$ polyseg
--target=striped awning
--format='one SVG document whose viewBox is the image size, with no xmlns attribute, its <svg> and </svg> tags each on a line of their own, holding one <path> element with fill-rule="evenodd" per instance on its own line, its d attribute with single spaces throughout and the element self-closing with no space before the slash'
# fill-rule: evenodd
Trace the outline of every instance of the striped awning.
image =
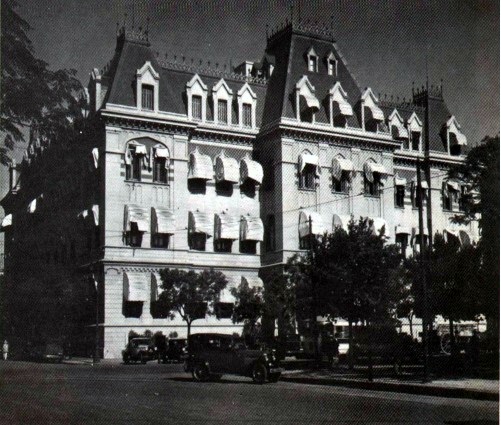
<svg viewBox="0 0 501 425">
<path fill-rule="evenodd" d="M 152 229 L 152 233 L 159 234 L 169 234 L 171 235 L 175 233 L 176 223 L 175 215 L 170 209 L 162 207 L 154 207 L 151 209 Z"/>
<path fill-rule="evenodd" d="M 312 211 L 305 210 L 301 210 L 299 217 L 299 236 L 304 237 L 310 235 L 321 235 L 328 230 L 326 227 L 320 214 L 316 212 Z"/>
<path fill-rule="evenodd" d="M 140 144 L 136 144 L 135 147 L 135 154 L 138 155 L 147 155 L 147 150 L 145 145 Z"/>
<path fill-rule="evenodd" d="M 375 104 L 366 104 L 365 106 L 369 111 L 372 119 L 379 122 L 384 121 L 384 114 L 382 110 Z"/>
<path fill-rule="evenodd" d="M 333 230 L 338 227 L 341 228 L 347 232 L 349 231 L 349 223 L 351 220 L 351 215 L 334 214 L 333 217 L 333 222 L 332 224 Z"/>
<path fill-rule="evenodd" d="M 2 221 L 1 225 L 0 230 L 6 230 L 4 229 L 12 225 L 12 214 L 7 214 L 2 220 Z"/>
<path fill-rule="evenodd" d="M 191 152 L 189 157 L 188 174 L 188 179 L 195 179 L 212 180 L 214 176 L 213 164 L 210 156 L 199 153 L 198 148 Z"/>
<path fill-rule="evenodd" d="M 203 233 L 209 236 L 211 236 L 213 232 L 213 224 L 212 215 L 204 212 L 196 211 L 189 211 L 189 233 Z"/>
<path fill-rule="evenodd" d="M 302 153 L 299 157 L 299 172 L 302 172 L 307 165 L 309 165 L 314 166 L 316 171 L 317 175 L 319 175 L 320 169 L 319 163 L 319 159 L 317 155 L 315 155 L 307 153 Z"/>
<path fill-rule="evenodd" d="M 449 137 L 451 144 L 464 146 L 467 145 L 467 140 L 466 136 L 459 131 L 450 130 L 449 133 Z"/>
<path fill-rule="evenodd" d="M 226 239 L 235 240 L 239 239 L 240 224 L 240 220 L 238 216 L 223 213 L 221 214 L 215 214 L 215 234 L 214 236 L 216 240 L 222 239 Z"/>
<path fill-rule="evenodd" d="M 132 224 L 135 223 L 139 232 L 144 232 L 148 231 L 149 225 L 149 213 L 147 208 L 137 205 L 132 204 L 125 206 L 125 210 L 124 231 L 129 232 L 132 228 Z"/>
<path fill-rule="evenodd" d="M 240 177 L 241 183 L 248 179 L 252 180 L 261 185 L 263 178 L 263 169 L 260 163 L 249 158 L 247 157 L 240 160 Z"/>
<path fill-rule="evenodd" d="M 352 107 L 346 99 L 340 94 L 339 94 L 333 97 L 333 114 L 334 116 L 339 115 L 339 114 L 344 116 L 347 117 L 353 116 L 353 111 Z"/>
<path fill-rule="evenodd" d="M 391 128 L 393 137 L 399 139 L 404 139 L 404 140 L 408 139 L 409 135 L 408 131 L 405 127 L 401 122 L 397 120 L 397 121 L 392 124 Z"/>
<path fill-rule="evenodd" d="M 263 288 L 264 286 L 262 279 L 257 276 L 242 276 L 242 281 L 241 279 L 242 284 L 247 284 L 250 288 L 257 287 L 259 288 Z"/>
<path fill-rule="evenodd" d="M 412 231 L 411 227 L 407 226 L 397 225 L 395 228 L 395 235 L 402 234 L 412 235 Z"/>
<path fill-rule="evenodd" d="M 169 151 L 167 148 L 163 147 L 157 147 L 159 146 L 155 147 L 154 148 L 153 156 L 156 158 L 169 158 Z"/>
<path fill-rule="evenodd" d="M 313 94 L 303 93 L 301 96 L 305 103 L 306 108 L 310 108 L 316 111 L 320 110 L 320 104 L 318 100 Z"/>
<path fill-rule="evenodd" d="M 242 216 L 241 220 L 240 229 L 240 239 L 244 241 L 246 240 L 259 241 L 263 241 L 264 231 L 264 227 L 261 218 L 256 216 Z"/>
<path fill-rule="evenodd" d="M 407 184 L 407 180 L 406 178 L 402 178 L 397 175 L 394 178 L 394 185 L 397 186 L 406 186 Z"/>
<path fill-rule="evenodd" d="M 216 173 L 216 182 L 225 181 L 233 183 L 238 183 L 240 176 L 240 171 L 238 163 L 236 159 L 231 157 L 227 157 L 223 151 L 216 159 L 216 163 L 215 167 Z"/>
<path fill-rule="evenodd" d="M 387 175 L 388 173 L 386 169 L 382 164 L 374 162 L 365 162 L 364 165 L 364 174 L 366 178 L 370 183 L 374 182 L 374 174 L 377 173 L 383 176 Z"/>
<path fill-rule="evenodd" d="M 337 181 L 341 180 L 343 171 L 344 173 L 345 171 L 349 179 L 351 179 L 352 175 L 355 171 L 353 163 L 351 160 L 339 157 L 335 157 L 332 161 L 332 175 Z"/>
<path fill-rule="evenodd" d="M 220 292 L 218 302 L 223 303 L 235 303 L 235 298 L 231 293 L 231 289 L 227 287 Z"/>
<path fill-rule="evenodd" d="M 149 281 L 147 273 L 137 272 L 128 272 L 124 272 L 123 291 L 124 300 L 128 301 L 139 302 L 144 302 L 148 301 L 148 295 Z"/>
</svg>

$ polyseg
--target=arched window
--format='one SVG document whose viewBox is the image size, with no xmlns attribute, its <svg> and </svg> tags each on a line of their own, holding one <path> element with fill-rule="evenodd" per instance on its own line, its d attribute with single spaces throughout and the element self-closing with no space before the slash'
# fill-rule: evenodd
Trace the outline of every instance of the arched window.
<svg viewBox="0 0 501 425">
<path fill-rule="evenodd" d="M 308 151 L 304 151 L 299 157 L 299 162 L 298 166 L 299 170 L 299 189 L 314 190 L 316 189 L 316 180 L 319 175 L 320 170 L 318 156 L 312 154 Z"/>
</svg>

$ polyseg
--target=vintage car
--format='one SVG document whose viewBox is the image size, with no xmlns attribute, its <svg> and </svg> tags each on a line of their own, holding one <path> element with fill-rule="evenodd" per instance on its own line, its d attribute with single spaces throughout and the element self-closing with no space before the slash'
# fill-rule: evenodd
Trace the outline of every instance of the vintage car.
<svg viewBox="0 0 501 425">
<path fill-rule="evenodd" d="M 188 356 L 185 367 L 186 372 L 191 372 L 195 381 L 219 380 L 223 374 L 241 375 L 251 377 L 255 383 L 262 384 L 266 382 L 277 382 L 280 377 L 282 371 L 275 353 L 271 351 L 248 347 L 243 339 L 232 335 L 212 333 L 205 334 L 194 334 L 190 336 L 188 346 Z"/>
<path fill-rule="evenodd" d="M 30 349 L 29 356 L 31 360 L 35 361 L 46 362 L 50 362 L 61 363 L 64 357 L 63 353 L 63 349 L 61 345 L 57 343 L 49 343 L 45 344 L 39 345 Z"/>
<path fill-rule="evenodd" d="M 155 359 L 156 355 L 153 343 L 151 339 L 142 337 L 137 337 L 130 340 L 126 347 L 122 352 L 123 361 L 126 365 L 127 363 L 140 361 L 142 364 L 146 364 L 147 361 Z"/>
</svg>

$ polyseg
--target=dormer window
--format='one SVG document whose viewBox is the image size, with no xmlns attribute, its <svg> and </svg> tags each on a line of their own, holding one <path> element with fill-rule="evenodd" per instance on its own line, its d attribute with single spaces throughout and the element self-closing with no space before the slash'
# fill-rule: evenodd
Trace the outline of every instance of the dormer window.
<svg viewBox="0 0 501 425">
<path fill-rule="evenodd" d="M 231 104 L 233 93 L 232 91 L 223 79 L 222 79 L 213 87 L 212 92 L 214 103 L 214 114 L 215 116 L 214 121 L 220 124 L 231 124 L 231 116 L 229 112 L 229 108 Z"/>
<path fill-rule="evenodd" d="M 414 111 L 407 121 L 407 126 L 409 133 L 409 148 L 410 150 L 419 152 L 422 151 L 422 122 Z"/>
<path fill-rule="evenodd" d="M 228 102 L 225 100 L 218 100 L 218 123 L 222 123 L 227 124 L 228 122 Z"/>
<path fill-rule="evenodd" d="M 416 151 L 420 151 L 420 147 L 421 133 L 415 132 L 411 132 L 411 150 Z"/>
<path fill-rule="evenodd" d="M 338 127 L 347 127 L 347 118 L 353 115 L 353 110 L 351 106 L 347 100 L 347 94 L 344 90 L 338 81 L 329 91 L 330 117 L 331 125 Z"/>
<path fill-rule="evenodd" d="M 337 61 L 333 52 L 330 52 L 330 53 L 326 58 L 327 67 L 328 75 L 335 76 L 337 76 Z"/>
<path fill-rule="evenodd" d="M 242 109 L 242 116 L 243 126 L 246 127 L 252 127 L 252 105 L 248 104 L 243 104 Z"/>
<path fill-rule="evenodd" d="M 404 127 L 404 122 L 400 115 L 395 108 L 388 118 L 388 126 L 393 138 L 398 140 L 402 140 L 404 143 L 406 149 L 409 139 L 409 134 L 408 130 Z"/>
<path fill-rule="evenodd" d="M 312 46 L 308 51 L 307 54 L 308 71 L 311 72 L 318 72 L 318 56 Z"/>
<path fill-rule="evenodd" d="M 371 88 L 367 88 L 362 95 L 360 104 L 361 108 L 360 109 L 362 124 L 364 131 L 378 132 L 378 125 L 384 121 L 384 114 L 377 104 L 378 100 L 372 91 Z"/>
<path fill-rule="evenodd" d="M 237 96 L 238 107 L 239 121 L 240 126 L 247 128 L 255 128 L 256 124 L 255 125 L 256 106 L 257 96 L 252 90 L 248 83 L 245 83 L 243 87 L 238 91 Z"/>
<path fill-rule="evenodd" d="M 154 69 L 151 62 L 147 61 L 136 73 L 137 107 L 140 110 L 157 112 L 159 107 L 159 74 Z"/>
<path fill-rule="evenodd" d="M 315 96 L 315 89 L 313 85 L 308 80 L 307 76 L 303 76 L 296 85 L 296 116 L 299 121 L 314 123 L 315 121 L 315 113 L 320 109 L 320 105 L 318 100 Z"/>
<path fill-rule="evenodd" d="M 444 125 L 441 133 L 444 138 L 447 145 L 447 150 L 450 155 L 458 156 L 462 154 L 463 146 L 467 146 L 467 140 L 465 135 L 461 132 L 461 128 L 455 117 L 451 116 L 447 122 Z"/>
<path fill-rule="evenodd" d="M 198 121 L 205 122 L 206 118 L 207 91 L 207 87 L 202 81 L 200 77 L 196 74 L 186 85 L 186 90 L 188 110 L 188 118 Z"/>
</svg>

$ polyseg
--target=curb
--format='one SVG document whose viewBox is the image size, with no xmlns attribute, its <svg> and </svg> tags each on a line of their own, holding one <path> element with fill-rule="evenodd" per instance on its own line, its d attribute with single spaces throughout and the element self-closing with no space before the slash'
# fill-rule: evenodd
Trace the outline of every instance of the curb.
<svg viewBox="0 0 501 425">
<path fill-rule="evenodd" d="M 292 376 L 282 375 L 280 380 L 290 382 L 316 385 L 335 386 L 380 391 L 386 391 L 413 394 L 454 398 L 465 398 L 478 400 L 499 401 L 499 393 L 495 393 L 483 391 L 479 391 L 462 388 L 450 388 L 435 386 L 424 386 L 402 383 L 398 383 L 359 381 L 342 379 L 302 377 L 298 376 L 294 377 Z"/>
</svg>

